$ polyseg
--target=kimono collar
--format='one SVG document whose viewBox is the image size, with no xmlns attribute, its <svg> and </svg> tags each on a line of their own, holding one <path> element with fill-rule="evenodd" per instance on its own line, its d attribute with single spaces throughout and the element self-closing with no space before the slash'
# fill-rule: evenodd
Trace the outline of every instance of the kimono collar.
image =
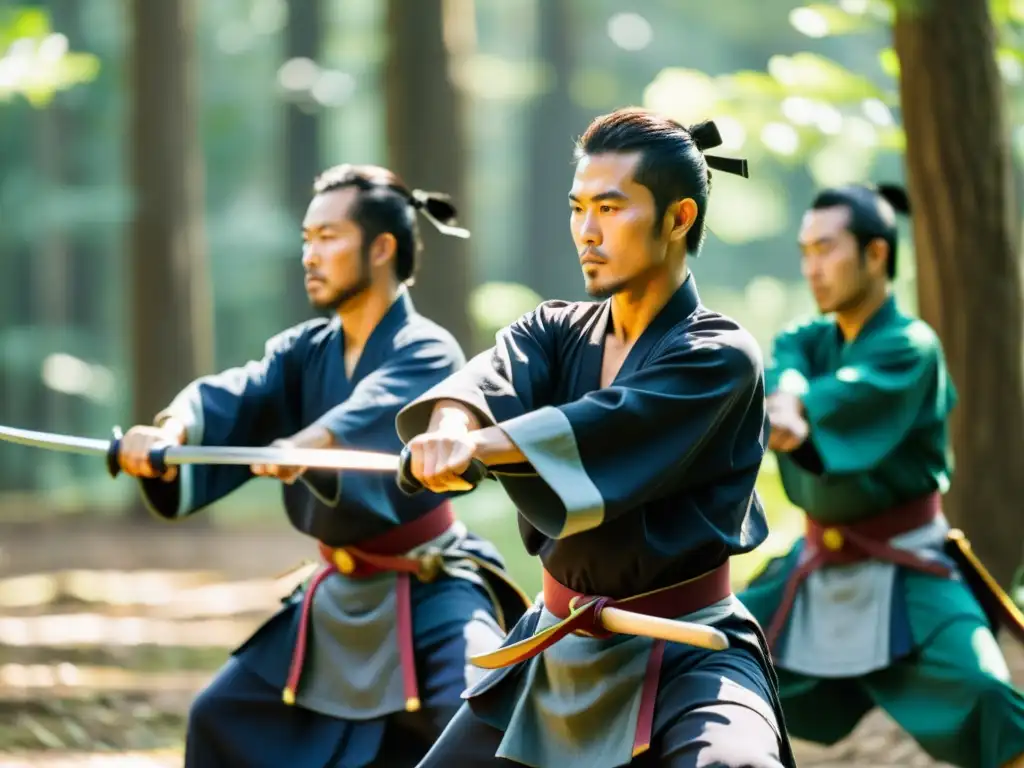
<svg viewBox="0 0 1024 768">
<path fill-rule="evenodd" d="M 368 366 L 376 367 L 382 362 L 391 345 L 388 343 L 417 313 L 406 286 L 401 286 L 395 300 L 371 332 L 353 372 L 353 380 L 361 379 Z M 342 350 L 344 349 L 343 325 L 336 315 L 333 324 L 339 333 L 338 337 Z"/>
<path fill-rule="evenodd" d="M 693 275 L 689 273 L 681 285 L 662 308 L 636 341 L 626 357 L 615 380 L 635 372 L 664 336 L 693 314 L 701 304 Z M 602 322 L 598 324 L 595 330 L 599 331 L 598 349 L 603 348 L 604 336 L 609 332 L 611 325 L 611 299 L 605 305 Z"/>
<path fill-rule="evenodd" d="M 652 325 L 659 324 L 666 330 L 670 327 L 675 325 L 689 316 L 696 310 L 700 303 L 700 299 L 692 272 L 690 272 L 682 284 L 672 296 L 653 321 Z"/>
<path fill-rule="evenodd" d="M 860 330 L 854 338 L 851 343 L 863 337 L 868 336 L 888 326 L 898 319 L 899 312 L 894 295 L 890 293 L 885 300 L 873 314 L 865 321 Z M 836 329 L 840 339 L 842 339 L 842 334 L 837 322 Z"/>
<path fill-rule="evenodd" d="M 380 321 L 374 332 L 381 330 L 385 332 L 395 331 L 407 322 L 416 311 L 407 287 L 403 285 L 399 289 L 396 299 Z"/>
</svg>

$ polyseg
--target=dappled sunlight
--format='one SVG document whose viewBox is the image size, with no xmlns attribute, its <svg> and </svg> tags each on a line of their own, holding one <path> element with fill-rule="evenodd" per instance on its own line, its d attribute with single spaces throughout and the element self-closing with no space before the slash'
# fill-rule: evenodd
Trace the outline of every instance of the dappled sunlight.
<svg viewBox="0 0 1024 768">
<path fill-rule="evenodd" d="M 713 234 L 724 242 L 732 244 L 750 242 L 777 235 L 784 231 L 788 220 L 788 193 L 784 186 L 772 179 L 742 179 L 721 174 L 714 179 L 718 204 L 709 204 L 706 216 L 707 226 Z M 743 210 L 745 215 L 737 216 L 736 210 Z"/>
<path fill-rule="evenodd" d="M 15 95 L 24 95 L 33 105 L 41 107 L 49 103 L 56 92 L 93 79 L 99 72 L 99 59 L 93 54 L 70 52 L 68 39 L 65 35 L 51 31 L 46 13 L 42 9 L 14 8 L 12 21 L 0 31 L 0 102 L 8 100 Z"/>
<path fill-rule="evenodd" d="M 468 309 L 476 327 L 480 330 L 481 335 L 487 337 L 487 344 L 493 343 L 493 334 L 535 308 L 543 299 L 539 294 L 522 284 L 497 281 L 483 283 L 472 290 L 468 302 Z"/>
<path fill-rule="evenodd" d="M 26 607 L 48 603 L 62 597 L 88 603 L 105 603 L 111 605 L 166 605 L 176 600 L 191 599 L 192 590 L 201 591 L 202 587 L 218 581 L 219 575 L 212 571 L 128 571 L 112 570 L 73 570 L 42 574 L 28 574 L 0 579 L 0 607 Z M 273 581 L 245 583 L 240 586 L 273 589 Z M 217 582 L 214 587 L 223 589 L 225 585 Z"/>
<path fill-rule="evenodd" d="M 886 0 L 839 0 L 838 4 L 828 3 L 814 3 L 792 9 L 787 18 L 794 29 L 807 37 L 816 38 L 861 33 L 875 29 L 878 23 L 888 23 L 892 15 Z"/>
<path fill-rule="evenodd" d="M 776 122 L 769 122 L 763 126 L 760 132 L 760 138 L 762 142 L 770 151 L 783 156 L 793 156 L 799 148 L 800 144 L 799 134 L 788 124 Z"/>
<path fill-rule="evenodd" d="M 653 29 L 649 21 L 643 16 L 637 13 L 626 12 L 614 14 L 607 22 L 607 33 L 610 39 L 620 48 L 630 51 L 641 51 L 650 44 L 653 37 Z"/>
<path fill-rule="evenodd" d="M 123 752 L 117 754 L 103 753 L 99 754 L 82 752 L 62 754 L 50 754 L 45 756 L 21 754 L 13 754 L 3 759 L 2 768 L 180 768 L 181 756 L 177 751 L 163 750 Z"/>
<path fill-rule="evenodd" d="M 517 102 L 526 100 L 546 91 L 550 87 L 551 73 L 542 63 L 533 61 L 515 61 L 483 53 L 475 53 L 460 57 L 453 63 L 451 73 L 456 84 L 468 93 L 485 100 Z"/>
<path fill-rule="evenodd" d="M 27 607 L 47 604 L 53 601 L 60 592 L 58 578 L 48 574 L 34 574 L 7 578 L 0 581 L 0 607 L 7 608 Z"/>
<path fill-rule="evenodd" d="M 19 647 L 117 647 L 147 645 L 187 647 L 230 646 L 241 642 L 255 627 L 255 622 L 226 619 L 177 620 L 142 617 L 113 617 L 95 613 L 66 613 L 24 617 L 0 617 L 0 644 Z"/>
<path fill-rule="evenodd" d="M 52 665 L 30 665 L 8 664 L 0 666 L 0 700 L 44 696 L 52 698 L 67 696 L 91 696 L 101 692 L 132 692 L 143 693 L 152 691 L 193 693 L 209 679 L 210 673 L 179 670 L 167 672 L 153 672 L 111 667 L 78 666 L 64 663 Z"/>
<path fill-rule="evenodd" d="M 47 356 L 43 361 L 41 373 L 42 383 L 48 388 L 61 393 L 80 396 L 101 403 L 111 402 L 116 391 L 116 380 L 112 371 L 107 367 L 96 364 L 91 364 L 72 355 L 58 352 Z"/>
</svg>

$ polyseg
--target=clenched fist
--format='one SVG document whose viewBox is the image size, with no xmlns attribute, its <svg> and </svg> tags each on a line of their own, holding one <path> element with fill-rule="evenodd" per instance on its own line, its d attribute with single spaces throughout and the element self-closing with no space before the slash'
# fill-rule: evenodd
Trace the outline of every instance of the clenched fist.
<svg viewBox="0 0 1024 768">
<path fill-rule="evenodd" d="M 186 439 L 186 429 L 178 422 L 171 418 L 159 427 L 142 425 L 134 426 L 122 437 L 118 459 L 121 469 L 127 474 L 141 478 L 154 478 L 158 477 L 167 482 L 173 481 L 177 475 L 177 467 L 169 466 L 163 475 L 159 475 L 150 464 L 149 456 L 154 449 L 168 445 L 183 445 Z"/>
<path fill-rule="evenodd" d="M 782 453 L 794 452 L 809 436 L 809 425 L 804 416 L 802 405 L 798 397 L 784 393 L 776 393 L 767 399 L 767 411 L 771 427 L 768 449 Z"/>
<path fill-rule="evenodd" d="M 473 486 L 460 477 L 468 468 L 477 451 L 477 444 L 467 430 L 443 429 L 422 434 L 412 439 L 408 444 L 411 459 L 410 468 L 413 476 L 429 490 L 436 493 L 471 490 Z"/>
</svg>

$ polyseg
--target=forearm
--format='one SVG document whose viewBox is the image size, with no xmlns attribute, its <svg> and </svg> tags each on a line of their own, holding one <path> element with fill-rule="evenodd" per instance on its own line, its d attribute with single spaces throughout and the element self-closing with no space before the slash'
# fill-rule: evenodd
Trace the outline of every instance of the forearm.
<svg viewBox="0 0 1024 768">
<path fill-rule="evenodd" d="M 162 418 L 157 419 L 156 426 L 167 435 L 170 441 L 183 445 L 187 444 L 189 439 L 188 429 L 186 424 L 178 418 L 174 416 L 167 415 Z"/>
<path fill-rule="evenodd" d="M 433 432 L 451 429 L 470 432 L 479 430 L 481 426 L 480 422 L 473 410 L 466 405 L 456 400 L 440 400 L 434 406 L 427 432 Z"/>
<path fill-rule="evenodd" d="M 321 449 L 326 449 L 339 446 L 340 442 L 335 434 L 327 427 L 318 423 L 314 423 L 288 438 L 286 438 L 289 442 L 293 442 L 304 448 Z"/>
<path fill-rule="evenodd" d="M 527 463 L 527 458 L 500 427 L 495 426 L 473 431 L 470 436 L 476 447 L 474 456 L 488 466 L 494 466 Z"/>
</svg>

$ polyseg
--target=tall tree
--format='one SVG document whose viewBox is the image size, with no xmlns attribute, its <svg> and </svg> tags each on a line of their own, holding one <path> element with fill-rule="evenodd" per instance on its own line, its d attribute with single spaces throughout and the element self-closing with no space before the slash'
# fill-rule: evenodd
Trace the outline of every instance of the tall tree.
<svg viewBox="0 0 1024 768">
<path fill-rule="evenodd" d="M 466 158 L 469 152 L 465 126 L 465 101 L 450 77 L 453 62 L 445 37 L 446 13 L 466 12 L 440 0 L 389 0 L 387 15 L 388 50 L 385 67 L 388 160 L 390 167 L 414 187 L 449 193 L 460 212 L 460 223 L 466 225 L 468 206 L 466 179 Z M 441 235 L 428 224 L 421 227 L 425 249 L 423 268 L 418 275 L 413 293 L 419 311 L 447 328 L 468 351 L 474 344 L 467 302 L 473 282 L 470 272 L 470 249 L 466 241 Z"/>
<path fill-rule="evenodd" d="M 73 245 L 65 228 L 59 224 L 45 228 L 41 234 L 38 254 L 33 260 L 33 325 L 45 330 L 46 347 L 50 346 L 72 322 L 69 310 L 76 287 L 71 275 L 74 262 Z M 47 185 L 58 197 L 72 183 L 73 123 L 71 113 L 60 93 L 48 107 L 36 111 L 38 166 Z M 72 403 L 66 394 L 55 390 L 42 390 L 39 402 L 45 412 L 32 415 L 30 422 L 55 431 L 74 431 L 78 425 L 71 421 Z M 77 43 L 79 15 L 78 9 L 60 0 L 51 3 L 52 22 L 73 43 Z M 39 458 L 51 467 L 70 467 L 75 458 L 58 453 Z"/>
<path fill-rule="evenodd" d="M 131 349 L 133 422 L 148 424 L 185 382 L 213 369 L 212 297 L 204 244 L 202 158 L 197 126 L 196 27 L 196 0 L 131 0 L 130 169 L 134 205 L 126 267 L 128 274 L 128 333 Z"/>
<path fill-rule="evenodd" d="M 966 531 L 1000 583 L 1008 584 L 1020 557 L 1021 528 L 1019 506 L 1024 494 L 1024 474 L 1019 463 L 1024 452 L 1024 304 L 1010 153 L 1001 82 L 995 56 L 996 35 L 987 0 L 920 1 L 912 3 L 902 0 L 897 6 L 894 40 L 900 63 L 900 93 L 907 140 L 906 156 L 918 265 L 918 291 L 921 316 L 936 329 L 944 343 L 954 381 L 961 395 L 951 423 L 957 471 L 947 500 L 950 518 Z"/>
<path fill-rule="evenodd" d="M 543 296 L 584 298 L 578 262 L 573 258 L 566 195 L 571 179 L 573 142 L 586 128 L 590 118 L 570 97 L 570 82 L 574 72 L 573 0 L 546 0 L 537 7 L 538 56 L 546 74 L 544 91 L 535 98 L 530 108 L 528 147 L 529 178 L 526 211 L 530 247 L 523 257 L 527 272 L 518 278 Z M 575 290 L 576 296 L 565 296 L 570 288 Z"/>
<path fill-rule="evenodd" d="M 308 91 L 297 93 L 287 103 L 285 121 L 286 185 L 287 208 L 298 229 L 309 202 L 314 177 L 321 170 L 320 135 L 320 107 Z M 285 31 L 285 60 L 303 57 L 319 62 L 322 50 L 322 31 L 324 27 L 323 0 L 288 0 L 288 21 Z M 286 324 L 301 321 L 309 316 L 309 307 L 296 258 L 285 262 L 282 279 L 286 306 Z"/>
</svg>

